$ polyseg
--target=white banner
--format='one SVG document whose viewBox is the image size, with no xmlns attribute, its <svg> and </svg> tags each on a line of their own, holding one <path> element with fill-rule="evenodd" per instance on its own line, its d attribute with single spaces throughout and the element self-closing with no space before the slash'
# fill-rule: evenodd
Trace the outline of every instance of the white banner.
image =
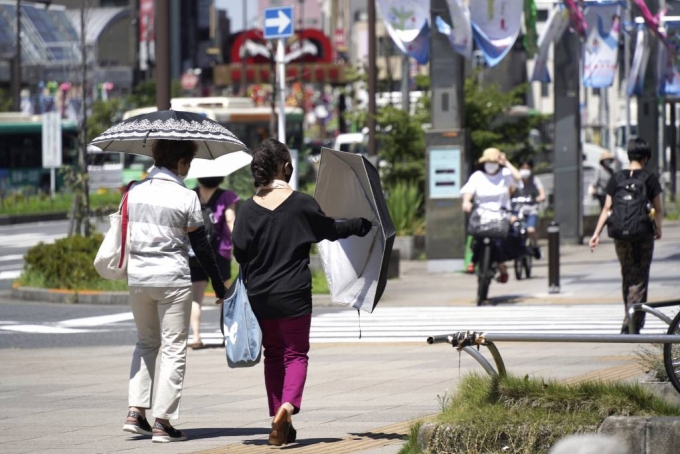
<svg viewBox="0 0 680 454">
<path fill-rule="evenodd" d="M 650 52 L 648 32 L 645 27 L 638 27 L 637 33 L 635 50 L 632 64 L 630 69 L 630 73 L 627 82 L 627 95 L 630 96 L 641 94 L 648 60 Z"/>
<path fill-rule="evenodd" d="M 62 140 L 61 117 L 59 112 L 50 112 L 42 114 L 42 168 L 57 168 L 62 166 Z"/>
<path fill-rule="evenodd" d="M 616 71 L 618 60 L 619 37 L 621 27 L 620 6 L 618 2 L 599 3 L 589 2 L 586 5 L 585 17 L 587 25 L 587 39 L 584 47 L 583 80 L 583 87 L 600 88 L 606 88 L 612 86 Z"/>
<path fill-rule="evenodd" d="M 550 48 L 553 42 L 559 40 L 569 25 L 569 13 L 567 9 L 557 5 L 552 11 L 550 16 L 541 33 L 538 44 L 538 52 L 535 59 L 531 80 L 550 84 L 551 80 L 549 70 L 547 66 Z"/>
<path fill-rule="evenodd" d="M 430 0 L 377 0 L 377 5 L 388 32 L 398 46 L 403 49 L 403 44 L 415 40 L 425 25 L 429 22 L 430 6 Z"/>
<path fill-rule="evenodd" d="M 498 64 L 510 50 L 517 39 L 521 26 L 524 0 L 475 0 L 471 11 L 471 17 L 474 39 L 479 49 L 483 52 L 488 66 L 492 67 Z"/>
<path fill-rule="evenodd" d="M 450 26 L 439 17 L 437 19 L 437 26 L 440 32 L 446 34 L 450 43 L 454 50 L 466 58 L 471 58 L 473 41 L 470 14 L 470 10 L 466 0 L 447 0 L 451 18 L 453 23 Z"/>
</svg>

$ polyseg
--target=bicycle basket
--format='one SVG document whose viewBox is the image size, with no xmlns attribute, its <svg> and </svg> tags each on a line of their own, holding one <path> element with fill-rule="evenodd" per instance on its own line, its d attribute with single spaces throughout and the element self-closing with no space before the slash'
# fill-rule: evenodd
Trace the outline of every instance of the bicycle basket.
<svg viewBox="0 0 680 454">
<path fill-rule="evenodd" d="M 477 208 L 471 213 L 468 225 L 468 234 L 476 237 L 507 238 L 510 226 L 509 213 L 502 211 L 494 211 L 481 208 Z"/>
</svg>

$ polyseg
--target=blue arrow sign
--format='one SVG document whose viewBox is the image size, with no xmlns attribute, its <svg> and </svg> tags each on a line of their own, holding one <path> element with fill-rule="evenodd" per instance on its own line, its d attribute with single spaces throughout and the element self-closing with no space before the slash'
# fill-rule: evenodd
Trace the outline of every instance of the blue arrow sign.
<svg viewBox="0 0 680 454">
<path fill-rule="evenodd" d="M 264 11 L 264 39 L 286 38 L 291 36 L 294 34 L 293 25 L 293 6 L 284 6 L 286 7 L 269 8 Z"/>
</svg>

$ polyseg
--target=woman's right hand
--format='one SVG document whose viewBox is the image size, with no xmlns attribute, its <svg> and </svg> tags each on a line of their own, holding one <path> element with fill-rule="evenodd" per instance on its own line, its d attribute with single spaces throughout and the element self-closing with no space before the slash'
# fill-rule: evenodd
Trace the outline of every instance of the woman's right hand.
<svg viewBox="0 0 680 454">
<path fill-rule="evenodd" d="M 593 252 L 594 252 L 597 247 L 598 247 L 600 239 L 600 236 L 595 234 L 590 238 L 589 245 L 592 253 Z"/>
<path fill-rule="evenodd" d="M 464 200 L 463 203 L 462 207 L 464 212 L 466 213 L 470 213 L 472 211 L 473 207 L 473 205 L 471 201 Z"/>
</svg>

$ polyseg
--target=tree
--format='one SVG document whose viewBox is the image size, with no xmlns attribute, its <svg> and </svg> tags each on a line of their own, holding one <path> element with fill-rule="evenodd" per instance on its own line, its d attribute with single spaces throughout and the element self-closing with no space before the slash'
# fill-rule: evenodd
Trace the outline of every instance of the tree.
<svg viewBox="0 0 680 454">
<path fill-rule="evenodd" d="M 123 105 L 120 98 L 114 98 L 106 101 L 100 100 L 95 101 L 92 105 L 91 112 L 87 119 L 88 125 L 88 143 L 115 123 L 120 120 Z"/>
<path fill-rule="evenodd" d="M 13 100 L 12 98 L 7 91 L 8 90 L 2 89 L 0 87 L 0 112 L 8 112 L 12 110 L 13 104 Z"/>
<path fill-rule="evenodd" d="M 129 106 L 136 108 L 156 106 L 156 80 L 147 80 L 136 85 L 128 99 Z M 180 82 L 176 80 L 173 80 L 171 86 L 171 97 L 178 97 L 182 95 L 182 90 Z"/>
</svg>

